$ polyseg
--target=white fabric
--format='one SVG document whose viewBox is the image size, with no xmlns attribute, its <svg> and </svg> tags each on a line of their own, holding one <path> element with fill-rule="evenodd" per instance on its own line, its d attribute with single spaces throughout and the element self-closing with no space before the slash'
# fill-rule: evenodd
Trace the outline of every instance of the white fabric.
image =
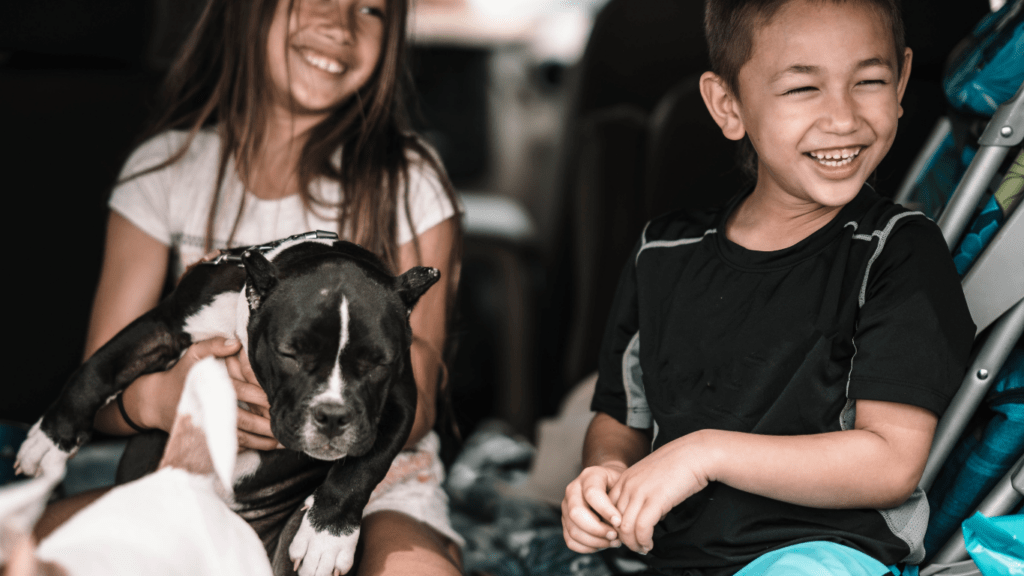
<svg viewBox="0 0 1024 576">
<path fill-rule="evenodd" d="M 144 232 L 174 250 L 174 278 L 205 254 L 205 233 L 219 166 L 220 139 L 216 131 L 210 129 L 199 132 L 182 159 L 168 167 L 130 180 L 116 187 L 108 205 Z M 319 207 L 312 211 L 306 211 L 298 194 L 275 200 L 263 200 L 244 190 L 233 161 L 229 161 L 222 189 L 212 248 L 225 248 L 244 192 L 245 207 L 232 241 L 232 247 L 259 244 L 315 229 L 337 231 L 337 209 Z M 462 210 L 449 201 L 437 176 L 422 159 L 410 156 L 409 203 L 413 228 L 409 226 L 401 201 L 398 205 L 398 244 L 403 244 L 413 239 L 412 228 L 419 235 Z M 160 164 L 174 154 L 186 140 L 187 132 L 168 131 L 146 142 L 132 154 L 121 173 L 122 179 Z M 313 193 L 330 206 L 336 205 L 342 192 L 337 186 L 319 181 L 313 183 Z"/>
<path fill-rule="evenodd" d="M 77 514 L 41 543 L 37 553 L 38 558 L 63 565 L 72 576 L 99 575 L 108 576 L 145 574 L 151 576 L 191 574 L 200 575 L 270 575 L 270 565 L 261 541 L 249 525 L 225 505 L 213 491 L 210 477 L 200 477 L 178 469 L 164 468 L 139 480 L 113 490 Z"/>
<path fill-rule="evenodd" d="M 272 570 L 263 545 L 255 531 L 222 500 L 224 479 L 229 487 L 237 448 L 235 432 L 235 393 L 223 362 L 213 358 L 205 358 L 193 367 L 186 382 L 165 457 L 166 466 L 136 481 L 116 487 L 76 514 L 41 542 L 36 554 L 39 559 L 59 564 L 72 576 L 180 576 L 271 576 Z M 195 448 L 205 442 L 210 460 L 204 462 Z M 207 470 L 218 470 L 219 477 Z"/>
</svg>

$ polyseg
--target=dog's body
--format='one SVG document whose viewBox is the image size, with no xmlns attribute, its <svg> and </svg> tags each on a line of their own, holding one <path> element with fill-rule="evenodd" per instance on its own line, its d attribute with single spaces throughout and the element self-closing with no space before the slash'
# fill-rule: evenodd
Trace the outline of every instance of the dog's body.
<svg viewBox="0 0 1024 576">
<path fill-rule="evenodd" d="M 287 450 L 242 453 L 235 464 L 233 508 L 257 528 L 263 520 L 280 525 L 304 500 L 307 507 L 290 541 L 279 544 L 274 562 L 276 574 L 291 570 L 289 559 L 301 565 L 301 576 L 348 572 L 352 566 L 362 510 L 408 437 L 416 411 L 416 391 L 409 354 L 412 336 L 407 317 L 417 300 L 440 277 L 436 269 L 418 267 L 394 278 L 375 255 L 351 243 L 318 239 L 290 239 L 266 252 L 251 249 L 241 254 L 242 267 L 226 264 L 197 266 L 184 276 L 174 293 L 107 343 L 74 374 L 56 402 L 35 425 L 17 457 L 22 470 L 32 475 L 43 458 L 68 457 L 89 438 L 94 413 L 141 374 L 163 370 L 174 364 L 190 343 L 216 336 L 237 337 L 270 401 L 271 429 Z"/>
</svg>

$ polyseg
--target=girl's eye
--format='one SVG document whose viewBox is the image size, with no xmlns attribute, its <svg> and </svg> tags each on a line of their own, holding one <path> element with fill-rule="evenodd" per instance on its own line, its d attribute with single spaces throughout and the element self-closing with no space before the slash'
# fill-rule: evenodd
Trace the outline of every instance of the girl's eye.
<svg viewBox="0 0 1024 576">
<path fill-rule="evenodd" d="M 870 80 L 865 80 L 858 83 L 864 85 L 883 85 L 887 84 L 887 81 L 882 79 L 874 79 Z"/>
<path fill-rule="evenodd" d="M 788 95 L 801 93 L 816 90 L 816 88 L 809 86 L 805 86 L 803 87 L 795 88 L 787 91 L 782 94 L 784 95 Z"/>
</svg>

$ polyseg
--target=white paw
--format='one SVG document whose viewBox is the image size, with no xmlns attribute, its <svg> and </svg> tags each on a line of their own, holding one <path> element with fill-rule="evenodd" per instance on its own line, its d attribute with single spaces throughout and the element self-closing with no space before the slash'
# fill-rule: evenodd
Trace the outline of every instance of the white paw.
<svg viewBox="0 0 1024 576">
<path fill-rule="evenodd" d="M 44 473 L 48 475 L 63 474 L 66 461 L 72 456 L 77 449 L 70 452 L 62 451 L 41 429 L 41 419 L 34 424 L 20 448 L 15 463 L 16 472 L 31 476 L 38 476 Z"/>
<path fill-rule="evenodd" d="M 358 527 L 350 534 L 335 536 L 325 531 L 320 532 L 311 526 L 307 511 L 295 536 L 289 547 L 289 557 L 294 562 L 299 576 L 328 576 L 348 573 L 353 568 L 354 555 L 360 532 Z M 307 501 L 307 508 L 311 503 L 312 495 Z"/>
</svg>

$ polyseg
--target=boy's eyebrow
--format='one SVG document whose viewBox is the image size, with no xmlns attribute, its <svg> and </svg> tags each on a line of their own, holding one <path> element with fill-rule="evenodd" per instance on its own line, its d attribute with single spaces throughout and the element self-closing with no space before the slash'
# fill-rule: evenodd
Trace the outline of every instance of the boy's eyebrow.
<svg viewBox="0 0 1024 576">
<path fill-rule="evenodd" d="M 769 81 L 774 82 L 787 75 L 794 74 L 799 74 L 814 75 L 821 72 L 821 68 L 817 66 L 796 64 L 788 67 L 775 75 Z M 861 61 L 856 65 L 855 70 L 858 71 L 867 68 L 879 66 L 892 70 L 893 67 L 889 60 L 879 57 L 875 57 Z"/>
</svg>

